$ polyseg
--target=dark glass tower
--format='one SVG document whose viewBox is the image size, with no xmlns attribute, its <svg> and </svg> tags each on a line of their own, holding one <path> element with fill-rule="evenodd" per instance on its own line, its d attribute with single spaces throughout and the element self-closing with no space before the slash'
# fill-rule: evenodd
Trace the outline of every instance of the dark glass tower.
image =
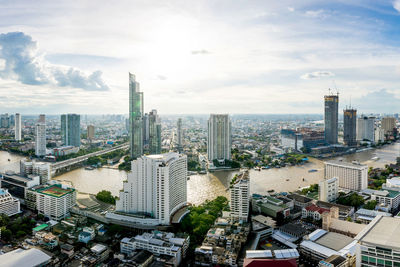
<svg viewBox="0 0 400 267">
<path fill-rule="evenodd" d="M 357 144 L 356 139 L 356 130 L 357 114 L 357 110 L 355 109 L 350 108 L 344 110 L 344 131 L 343 140 L 345 145 L 350 146 L 354 146 Z"/>
<path fill-rule="evenodd" d="M 130 156 L 135 159 L 143 155 L 143 92 L 140 92 L 140 88 L 139 84 L 135 79 L 135 75 L 129 73 L 129 125 L 130 147 Z"/>
<path fill-rule="evenodd" d="M 62 115 L 61 116 L 61 132 L 63 140 L 64 145 L 71 146 L 80 147 L 81 143 L 80 119 L 80 115 L 76 114 L 64 114 Z"/>
<path fill-rule="evenodd" d="M 325 121 L 325 141 L 330 144 L 337 144 L 338 142 L 338 102 L 339 96 L 338 94 L 336 95 L 330 95 L 324 96 L 325 108 L 324 123 Z"/>
</svg>

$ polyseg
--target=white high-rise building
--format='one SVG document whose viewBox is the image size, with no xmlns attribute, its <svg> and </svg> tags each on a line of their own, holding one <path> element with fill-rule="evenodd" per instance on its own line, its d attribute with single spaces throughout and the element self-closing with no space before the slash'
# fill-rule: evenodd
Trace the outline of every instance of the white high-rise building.
<svg viewBox="0 0 400 267">
<path fill-rule="evenodd" d="M 45 156 L 46 154 L 46 132 L 45 115 L 41 114 L 39 118 L 38 122 L 35 126 L 35 155 L 38 156 Z"/>
<path fill-rule="evenodd" d="M 231 210 L 231 216 L 236 219 L 242 221 L 247 222 L 249 215 L 250 190 L 250 180 L 248 171 L 240 173 L 236 176 L 236 180 L 232 186 L 230 191 L 231 195 L 231 204 L 230 202 Z"/>
<path fill-rule="evenodd" d="M 181 153 L 182 151 L 183 137 L 182 120 L 180 117 L 177 122 L 177 144 L 178 152 Z"/>
<path fill-rule="evenodd" d="M 12 196 L 8 191 L 7 189 L 1 189 L 0 187 L 0 214 L 4 214 L 8 216 L 11 216 L 20 213 L 20 201 Z"/>
<path fill-rule="evenodd" d="M 351 163 L 340 161 L 330 161 L 325 163 L 325 179 L 329 179 L 337 177 L 339 181 L 339 187 L 342 188 L 356 191 L 360 191 L 366 189 L 368 185 L 368 166 L 356 163 Z"/>
<path fill-rule="evenodd" d="M 207 149 L 209 161 L 217 160 L 222 161 L 231 159 L 231 142 L 232 144 L 231 135 L 231 122 L 228 114 L 211 114 L 208 123 L 208 145 Z"/>
<path fill-rule="evenodd" d="M 322 201 L 329 202 L 333 202 L 337 199 L 338 195 L 338 190 L 339 184 L 337 176 L 332 178 L 323 180 L 319 182 L 319 186 L 318 191 L 319 189 L 319 200 Z"/>
<path fill-rule="evenodd" d="M 118 217 L 120 213 L 139 215 L 141 216 L 130 216 L 129 220 L 136 224 L 165 225 L 170 224 L 170 218 L 175 212 L 187 204 L 187 160 L 185 155 L 171 152 L 164 154 L 144 156 L 140 157 L 136 160 L 132 161 L 132 169 L 123 185 L 123 189 L 120 193 L 119 198 L 116 203 L 116 216 L 110 215 L 113 219 L 127 220 L 126 218 Z"/>
<path fill-rule="evenodd" d="M 357 119 L 357 129 L 356 140 L 359 141 L 367 140 L 373 142 L 375 141 L 375 117 L 371 117 L 363 116 L 362 117 Z"/>
<path fill-rule="evenodd" d="M 15 116 L 15 140 L 17 141 L 21 141 L 22 139 L 22 135 L 21 130 L 22 132 L 21 116 L 20 113 L 16 113 Z"/>
<path fill-rule="evenodd" d="M 46 162 L 37 162 L 24 159 L 20 161 L 20 174 L 24 176 L 32 175 L 41 177 L 40 178 L 40 184 L 44 184 L 48 182 L 51 178 L 51 164 Z"/>
<path fill-rule="evenodd" d="M 384 142 L 385 140 L 385 133 L 384 129 L 383 129 L 380 127 L 376 127 L 375 130 L 375 141 L 377 144 L 380 140 L 380 142 Z"/>
</svg>

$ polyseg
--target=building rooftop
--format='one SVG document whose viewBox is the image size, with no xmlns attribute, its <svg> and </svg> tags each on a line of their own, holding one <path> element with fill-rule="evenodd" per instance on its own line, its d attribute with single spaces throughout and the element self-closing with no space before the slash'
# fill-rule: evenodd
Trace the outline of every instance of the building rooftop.
<svg viewBox="0 0 400 267">
<path fill-rule="evenodd" d="M 336 251 L 340 250 L 352 242 L 353 242 L 353 238 L 337 233 L 333 232 L 327 232 L 314 242 L 318 244 Z"/>
<path fill-rule="evenodd" d="M 33 231 L 37 232 L 42 230 L 48 227 L 50 225 L 46 224 L 42 224 L 32 229 Z"/>
<path fill-rule="evenodd" d="M 400 234 L 399 236 L 400 228 L 400 218 L 396 217 L 385 217 L 378 215 L 375 219 L 371 221 L 369 225 L 361 232 L 355 237 L 358 241 L 373 244 L 379 246 L 389 247 L 399 249 L 400 247 Z"/>
<path fill-rule="evenodd" d="M 319 207 L 313 204 L 314 205 L 311 205 L 305 208 L 308 211 L 317 212 L 321 214 L 326 213 L 324 212 L 329 212 L 330 210 L 325 208 Z"/>
<path fill-rule="evenodd" d="M 308 203 L 314 200 L 312 199 L 302 195 L 296 194 L 291 194 L 287 196 L 289 198 L 294 200 L 295 201 L 302 203 Z"/>
<path fill-rule="evenodd" d="M 325 164 L 330 165 L 338 165 L 346 167 L 350 167 L 350 168 L 362 170 L 363 169 L 367 169 L 368 167 L 369 166 L 358 163 L 353 163 L 344 161 L 336 160 L 333 160 L 325 162 Z"/>
<path fill-rule="evenodd" d="M 36 191 L 39 193 L 45 194 L 53 197 L 57 197 L 58 198 L 75 191 L 75 189 L 71 188 L 64 188 L 60 185 L 56 184 L 57 185 L 51 185 L 51 186 L 39 189 Z"/>
<path fill-rule="evenodd" d="M 52 258 L 37 248 L 31 248 L 27 250 L 17 249 L 7 253 L 0 255 L 1 266 L 6 267 L 14 267 L 16 266 L 21 267 L 25 267 L 40 266 L 48 262 Z"/>
<path fill-rule="evenodd" d="M 291 223 L 288 223 L 280 227 L 280 230 L 285 232 L 288 233 L 295 235 L 302 235 L 307 233 L 307 230 L 302 227 L 302 226 Z"/>
<path fill-rule="evenodd" d="M 338 266 L 347 260 L 343 257 L 339 255 L 333 255 L 331 256 L 326 259 L 320 262 L 324 263 L 328 263 L 333 265 L 334 266 Z"/>
</svg>

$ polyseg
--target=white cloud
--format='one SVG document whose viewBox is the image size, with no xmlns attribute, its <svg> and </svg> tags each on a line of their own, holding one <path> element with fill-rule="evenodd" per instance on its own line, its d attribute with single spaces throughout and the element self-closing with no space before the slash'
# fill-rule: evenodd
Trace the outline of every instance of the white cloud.
<svg viewBox="0 0 400 267">
<path fill-rule="evenodd" d="M 288 7 L 288 11 L 293 12 L 295 11 L 295 8 L 293 7 Z"/>
<path fill-rule="evenodd" d="M 316 72 L 307 73 L 301 76 L 301 79 L 307 80 L 310 79 L 318 79 L 326 77 L 330 77 L 335 76 L 334 73 L 333 73 L 329 71 L 314 71 Z"/>
<path fill-rule="evenodd" d="M 400 0 L 394 0 L 393 3 L 393 8 L 397 10 L 399 13 L 400 11 Z"/>
</svg>

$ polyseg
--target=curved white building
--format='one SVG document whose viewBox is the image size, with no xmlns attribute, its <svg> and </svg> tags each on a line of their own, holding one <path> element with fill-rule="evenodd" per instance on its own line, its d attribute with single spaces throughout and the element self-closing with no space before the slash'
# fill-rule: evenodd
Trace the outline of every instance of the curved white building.
<svg viewBox="0 0 400 267">
<path fill-rule="evenodd" d="M 19 200 L 11 196 L 7 189 L 0 189 L 0 214 L 2 213 L 8 216 L 11 216 L 20 213 L 20 204 Z"/>
</svg>

